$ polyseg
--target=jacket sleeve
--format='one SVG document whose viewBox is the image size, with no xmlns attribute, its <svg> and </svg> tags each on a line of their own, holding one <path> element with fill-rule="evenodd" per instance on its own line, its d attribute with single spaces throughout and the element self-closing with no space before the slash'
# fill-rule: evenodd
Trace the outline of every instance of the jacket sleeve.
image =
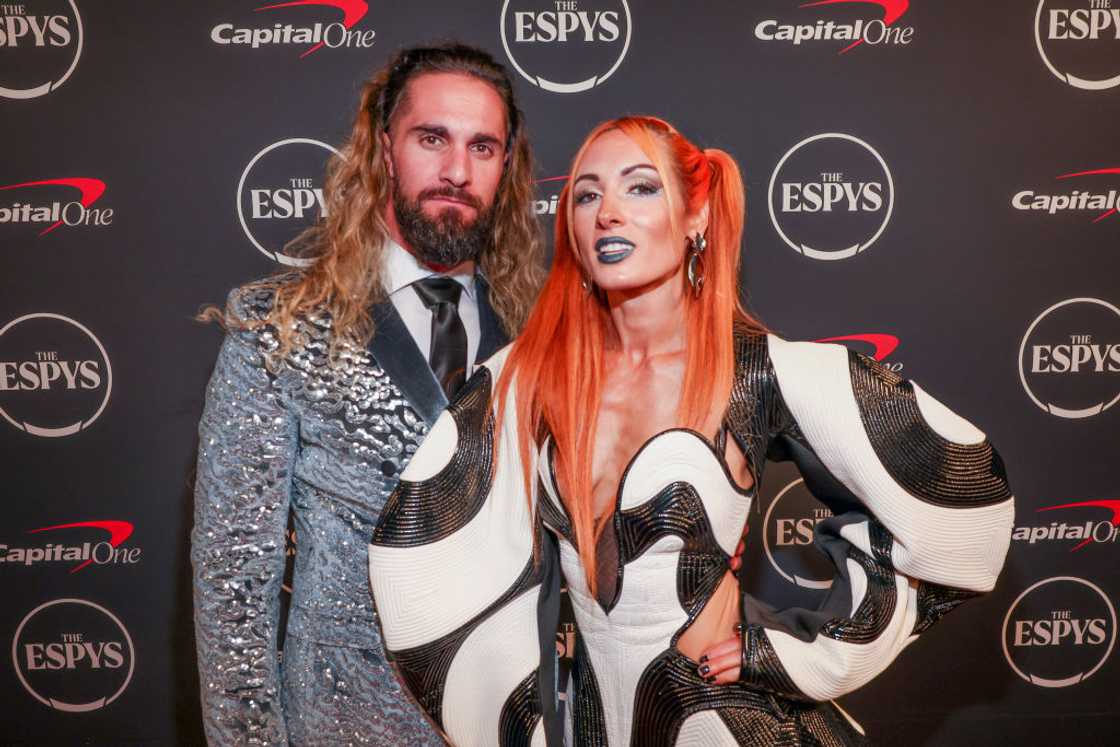
<svg viewBox="0 0 1120 747">
<path fill-rule="evenodd" d="M 498 354 L 475 373 L 437 421 L 409 463 L 380 516 L 369 547 L 370 582 L 384 643 L 398 676 L 447 741 L 459 747 L 487 747 L 500 744 L 556 744 L 554 667 L 558 574 L 554 543 L 540 536 L 540 523 L 527 492 L 516 437 L 516 413 L 511 405 L 497 433 L 491 402 L 492 381 L 496 381 L 504 355 Z"/>
<path fill-rule="evenodd" d="M 769 351 L 776 386 L 772 394 L 769 458 L 796 462 L 810 491 L 834 513 L 817 527 L 816 543 L 836 565 L 831 589 L 818 609 L 775 609 L 746 594 L 743 600 L 745 628 L 741 678 L 747 684 L 789 697 L 810 700 L 829 700 L 861 687 L 884 669 L 922 632 L 965 599 L 992 590 L 1009 546 L 1014 510 L 1002 462 L 984 434 L 919 388 L 867 357 L 833 344 L 792 343 L 769 337 Z"/>
<path fill-rule="evenodd" d="M 210 745 L 287 744 L 287 735 L 281 706 L 277 645 L 279 598 L 285 565 L 286 529 L 298 429 L 275 376 L 265 369 L 262 344 L 268 333 L 231 329 L 222 346 L 209 384 L 199 431 L 199 448 L 195 494 L 195 522 L 191 537 L 196 641 L 205 732 Z M 237 291 L 230 298 L 229 311 L 241 316 Z"/>
</svg>

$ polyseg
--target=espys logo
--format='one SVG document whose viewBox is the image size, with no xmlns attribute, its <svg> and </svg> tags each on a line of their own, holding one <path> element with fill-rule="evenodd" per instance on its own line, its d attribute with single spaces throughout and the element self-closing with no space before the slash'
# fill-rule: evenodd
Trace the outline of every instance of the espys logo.
<svg viewBox="0 0 1120 747">
<path fill-rule="evenodd" d="M 798 252 L 813 259 L 834 260 L 849 258 L 870 247 L 884 232 L 892 214 L 895 196 L 891 173 L 883 157 L 868 143 L 850 135 L 837 133 L 826 133 L 810 137 L 794 145 L 779 161 L 769 182 L 768 206 L 773 225 L 785 243 Z"/>
<path fill-rule="evenodd" d="M 364 0 L 296 0 L 255 7 L 254 12 L 270 11 L 300 7 L 311 7 L 314 13 L 304 15 L 306 25 L 276 22 L 270 25 L 258 25 L 250 21 L 240 25 L 230 22 L 219 23 L 211 29 L 210 37 L 213 43 L 221 45 L 246 46 L 254 50 L 278 45 L 299 45 L 308 47 L 299 55 L 302 59 L 325 47 L 332 49 L 346 48 L 367 49 L 373 46 L 376 34 L 375 30 L 361 30 L 353 28 L 368 14 L 368 3 Z M 319 17 L 324 7 L 343 13 L 343 20 L 327 23 L 313 19 Z"/>
<path fill-rule="evenodd" d="M 132 678 L 135 655 L 131 637 L 120 619 L 104 607 L 86 600 L 67 598 L 44 603 L 27 614 L 18 626 L 12 641 L 12 660 L 19 680 L 31 695 L 47 706 L 64 712 L 85 712 L 99 709 L 113 702 L 126 690 Z"/>
<path fill-rule="evenodd" d="M 1088 512 L 1084 509 L 1096 509 L 1095 514 L 1099 515 L 1102 510 L 1112 513 L 1110 519 L 1091 519 L 1075 523 L 1063 521 L 1051 521 L 1049 525 L 1016 527 L 1012 534 L 1012 539 L 1032 544 L 1043 542 L 1081 540 L 1069 551 L 1074 552 L 1080 550 L 1090 544 L 1115 544 L 1120 534 L 1120 499 L 1102 499 L 1061 504 L 1037 509 L 1038 513 L 1071 509 L 1080 509 L 1076 514 L 1085 516 Z"/>
<path fill-rule="evenodd" d="M 328 214 L 323 191 L 323 177 L 329 156 L 339 152 L 329 145 L 313 139 L 291 138 L 274 143 L 264 148 L 253 157 L 242 172 L 237 188 L 236 203 L 241 226 L 252 244 L 265 255 L 285 265 L 306 266 L 309 260 L 284 254 L 282 248 L 301 231 Z"/>
<path fill-rule="evenodd" d="M 854 7 L 855 12 L 863 13 L 863 6 L 872 5 L 879 6 L 883 17 L 871 19 L 855 18 L 850 22 L 820 19 L 813 23 L 788 23 L 773 19 L 762 20 L 755 27 L 754 35 L 758 40 L 769 42 L 785 42 L 795 46 L 816 42 L 844 42 L 838 53 L 843 54 L 862 44 L 873 46 L 904 46 L 910 44 L 914 35 L 914 28 L 897 24 L 909 9 L 909 0 L 820 0 L 816 2 L 802 3 L 799 7 L 803 9 L 830 6 Z"/>
<path fill-rule="evenodd" d="M 21 3 L 0 3 L 0 72 L 0 97 L 15 99 L 29 99 L 42 96 L 60 87 L 73 73 L 81 56 L 83 41 L 82 21 L 74 0 L 23 0 Z"/>
<path fill-rule="evenodd" d="M 499 23 L 503 47 L 510 62 L 525 79 L 544 90 L 559 93 L 575 93 L 588 90 L 604 82 L 620 67 L 628 51 L 632 30 L 631 14 L 626 0 L 504 0 Z"/>
<path fill-rule="evenodd" d="M 23 182 L 0 187 L 0 191 L 19 190 L 30 195 L 6 205 L 0 205 L 0 224 L 31 224 L 35 227 L 44 226 L 37 235 L 43 236 L 64 225 L 70 227 L 103 227 L 113 224 L 114 209 L 103 206 L 93 207 L 104 194 L 107 185 L 99 179 L 80 177 L 74 177 Z M 65 194 L 69 197 L 74 197 L 77 190 L 77 199 L 60 199 L 60 195 Z"/>
<path fill-rule="evenodd" d="M 1073 87 L 1085 90 L 1104 90 L 1120 85 L 1120 8 L 1114 8 L 1111 0 L 1040 0 L 1035 14 L 1035 38 L 1038 51 L 1046 67 L 1060 80 Z"/>
<path fill-rule="evenodd" d="M 1105 192 L 1098 190 L 1076 189 L 1069 193 L 1055 194 L 1025 190 L 1016 193 L 1012 198 L 1012 205 L 1015 209 L 1025 211 L 1041 211 L 1053 215 L 1060 213 L 1078 213 L 1090 210 L 1099 214 L 1093 218 L 1092 223 L 1097 223 L 1117 213 L 1120 202 L 1120 194 L 1115 189 Z M 1055 178 L 1061 180 L 1085 177 L 1120 176 L 1120 167 L 1111 167 L 1074 172 L 1061 175 Z"/>
<path fill-rule="evenodd" d="M 1074 298 L 1057 303 L 1043 311 L 1029 326 L 1022 340 L 1019 353 L 1019 372 L 1021 382 L 1028 396 L 1038 407 L 1055 416 L 1074 419 L 1094 416 L 1110 408 L 1120 400 L 1120 309 L 1108 302 L 1093 298 Z"/>
<path fill-rule="evenodd" d="M 1004 620 L 1002 634 L 1004 654 L 1013 671 L 1026 681 L 1041 687 L 1058 688 L 1070 686 L 1089 678 L 1105 663 L 1115 644 L 1117 623 L 1115 610 L 1110 600 L 1098 586 L 1081 578 L 1060 576 L 1041 580 L 1022 592 L 1010 606 Z"/>
<path fill-rule="evenodd" d="M 784 487 L 769 504 L 764 519 L 763 545 L 766 556 L 774 569 L 787 581 L 801 587 L 813 589 L 827 589 L 831 586 L 833 573 L 831 564 L 825 555 L 812 549 L 816 524 L 832 516 L 831 512 L 812 495 L 805 486 L 803 479 L 799 478 Z"/>
<path fill-rule="evenodd" d="M 0 329 L 0 415 L 19 430 L 41 437 L 61 437 L 71 435 L 89 427 L 103 412 L 109 400 L 112 388 L 111 364 L 103 345 L 86 326 L 68 317 L 51 313 L 33 313 L 13 320 Z"/>
<path fill-rule="evenodd" d="M 114 520 L 104 520 L 59 524 L 31 530 L 27 534 L 54 533 L 48 536 L 60 540 L 55 542 L 38 543 L 29 547 L 23 547 L 0 544 L 0 562 L 28 567 L 46 563 L 58 563 L 73 564 L 68 572 L 75 573 L 91 565 L 130 565 L 138 563 L 142 550 L 137 547 L 122 547 L 123 543 L 133 534 L 134 526 L 129 522 Z M 97 542 L 83 541 L 79 543 L 74 539 L 92 536 L 90 530 L 94 530 L 93 536 L 108 537 Z M 63 543 L 62 537 L 69 541 Z"/>
</svg>

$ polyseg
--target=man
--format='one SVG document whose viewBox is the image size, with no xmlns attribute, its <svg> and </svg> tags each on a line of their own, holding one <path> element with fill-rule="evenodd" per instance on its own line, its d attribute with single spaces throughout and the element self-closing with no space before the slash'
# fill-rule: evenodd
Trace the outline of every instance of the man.
<svg viewBox="0 0 1120 747">
<path fill-rule="evenodd" d="M 437 732 L 402 691 L 384 657 L 366 579 L 366 545 L 386 499 L 421 439 L 476 364 L 495 352 L 522 324 L 539 286 L 541 247 L 532 206 L 532 164 L 523 124 L 506 70 L 481 50 L 455 45 L 404 50 L 366 82 L 350 139 L 329 169 L 326 192 L 328 218 L 299 241 L 313 250 L 317 260 L 303 273 L 276 276 L 233 291 L 223 321 L 229 329 L 211 380 L 202 421 L 192 543 L 196 631 L 205 726 L 211 744 L 439 744 Z M 282 667 L 277 660 L 277 627 L 289 508 L 294 515 L 298 547 Z M 542 652 L 554 647 L 554 630 L 541 635 Z M 538 707 L 553 730 L 551 701 Z M 541 671 L 542 692 L 551 686 L 552 672 Z"/>
</svg>

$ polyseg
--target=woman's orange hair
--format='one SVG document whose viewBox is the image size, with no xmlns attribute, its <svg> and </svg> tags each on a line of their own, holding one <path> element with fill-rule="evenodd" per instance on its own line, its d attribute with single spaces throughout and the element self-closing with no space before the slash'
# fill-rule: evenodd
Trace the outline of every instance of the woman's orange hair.
<svg viewBox="0 0 1120 747">
<path fill-rule="evenodd" d="M 556 448 L 556 472 L 591 591 L 596 590 L 596 540 L 607 522 L 603 520 L 596 531 L 596 519 L 609 517 L 614 504 L 600 517 L 594 515 L 591 471 L 594 439 L 604 380 L 603 360 L 612 322 L 603 296 L 585 290 L 572 227 L 571 180 L 559 197 L 555 230 L 555 248 L 550 274 L 520 336 L 514 341 L 496 386 L 499 418 L 505 407 L 512 383 L 516 381 L 517 446 L 522 459 L 527 490 L 531 495 L 533 454 L 545 433 L 550 433 Z M 589 145 L 604 132 L 617 129 L 636 141 L 663 177 L 675 234 L 680 231 L 675 219 L 683 198 L 685 216 L 695 215 L 708 201 L 707 249 L 703 254 L 705 281 L 698 298 L 686 286 L 686 367 L 678 418 L 681 425 L 700 430 L 715 406 L 728 402 L 735 368 L 733 327 L 740 326 L 761 333 L 766 329 L 743 308 L 739 292 L 740 249 L 745 215 L 744 189 L 738 166 L 728 154 L 716 149 L 700 150 L 661 118 L 633 116 L 603 122 L 588 135 L 574 158 L 570 173 L 573 177 Z M 682 265 L 680 283 L 688 282 Z"/>
</svg>

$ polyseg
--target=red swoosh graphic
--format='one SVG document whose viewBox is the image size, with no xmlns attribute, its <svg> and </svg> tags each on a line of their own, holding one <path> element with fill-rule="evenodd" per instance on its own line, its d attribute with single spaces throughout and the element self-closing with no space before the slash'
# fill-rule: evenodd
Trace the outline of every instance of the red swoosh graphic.
<svg viewBox="0 0 1120 747">
<path fill-rule="evenodd" d="M 25 187 L 49 185 L 61 185 L 78 189 L 81 194 L 80 201 L 84 208 L 88 208 L 101 197 L 106 188 L 105 183 L 99 179 L 87 178 L 64 178 L 46 180 L 32 181 L 0 187 L 0 191 Z M 61 219 L 39 233 L 42 236 L 52 231 L 62 224 Z"/>
<path fill-rule="evenodd" d="M 548 177 L 535 180 L 534 183 L 543 183 L 547 182 L 567 180 L 569 177 L 567 175 L 560 176 Z"/>
<path fill-rule="evenodd" d="M 907 12 L 909 5 L 909 0 L 818 0 L 814 2 L 806 3 L 799 7 L 804 8 L 831 5 L 842 3 L 848 4 L 853 3 L 870 4 L 880 6 L 884 11 L 883 24 L 890 26 Z M 862 43 L 864 39 L 859 39 L 841 50 L 839 54 L 843 54 Z"/>
<path fill-rule="evenodd" d="M 1060 175 L 1055 178 L 1060 180 L 1069 178 L 1085 176 L 1100 175 L 1116 175 L 1120 174 L 1120 167 L 1112 167 L 1083 171 Z M 1116 208 L 1113 208 L 1100 215 L 1092 221 L 1094 224 L 1101 221 L 1118 212 Z"/>
<path fill-rule="evenodd" d="M 1120 174 L 1120 167 L 1114 167 L 1110 168 L 1104 168 L 1071 173 L 1058 176 L 1057 179 L 1063 179 L 1082 176 L 1108 174 Z"/>
<path fill-rule="evenodd" d="M 882 361 L 892 353 L 900 345 L 900 340 L 895 336 L 887 334 L 870 333 L 824 338 L 815 341 L 823 343 L 828 342 L 861 341 L 872 345 L 876 349 L 872 357 L 877 361 Z"/>
<path fill-rule="evenodd" d="M 109 541 L 112 547 L 116 548 L 133 533 L 133 524 L 129 522 L 113 520 L 93 521 L 55 525 L 32 530 L 27 533 L 35 533 L 60 529 L 86 527 L 93 527 L 107 531 L 110 535 Z M 69 573 L 75 573 L 93 562 L 91 558 L 72 569 Z"/>
<path fill-rule="evenodd" d="M 1060 509 L 1083 507 L 1096 507 L 1108 509 L 1112 512 L 1112 516 L 1109 520 L 1110 524 L 1114 527 L 1120 526 L 1120 499 L 1102 499 L 1096 500 L 1070 503 L 1041 508 L 1036 511 L 1040 512 L 1049 511 Z M 1072 549 L 1071 552 L 1077 551 L 1094 540 L 1092 537 L 1088 537 Z"/>
<path fill-rule="evenodd" d="M 338 9 L 343 12 L 343 26 L 347 29 L 351 28 L 368 13 L 368 3 L 364 0 L 291 0 L 287 2 L 283 2 L 256 8 L 255 11 L 267 10 L 300 6 L 326 6 Z M 309 55 L 324 46 L 324 42 L 319 42 L 301 55 L 301 59 Z"/>
</svg>

